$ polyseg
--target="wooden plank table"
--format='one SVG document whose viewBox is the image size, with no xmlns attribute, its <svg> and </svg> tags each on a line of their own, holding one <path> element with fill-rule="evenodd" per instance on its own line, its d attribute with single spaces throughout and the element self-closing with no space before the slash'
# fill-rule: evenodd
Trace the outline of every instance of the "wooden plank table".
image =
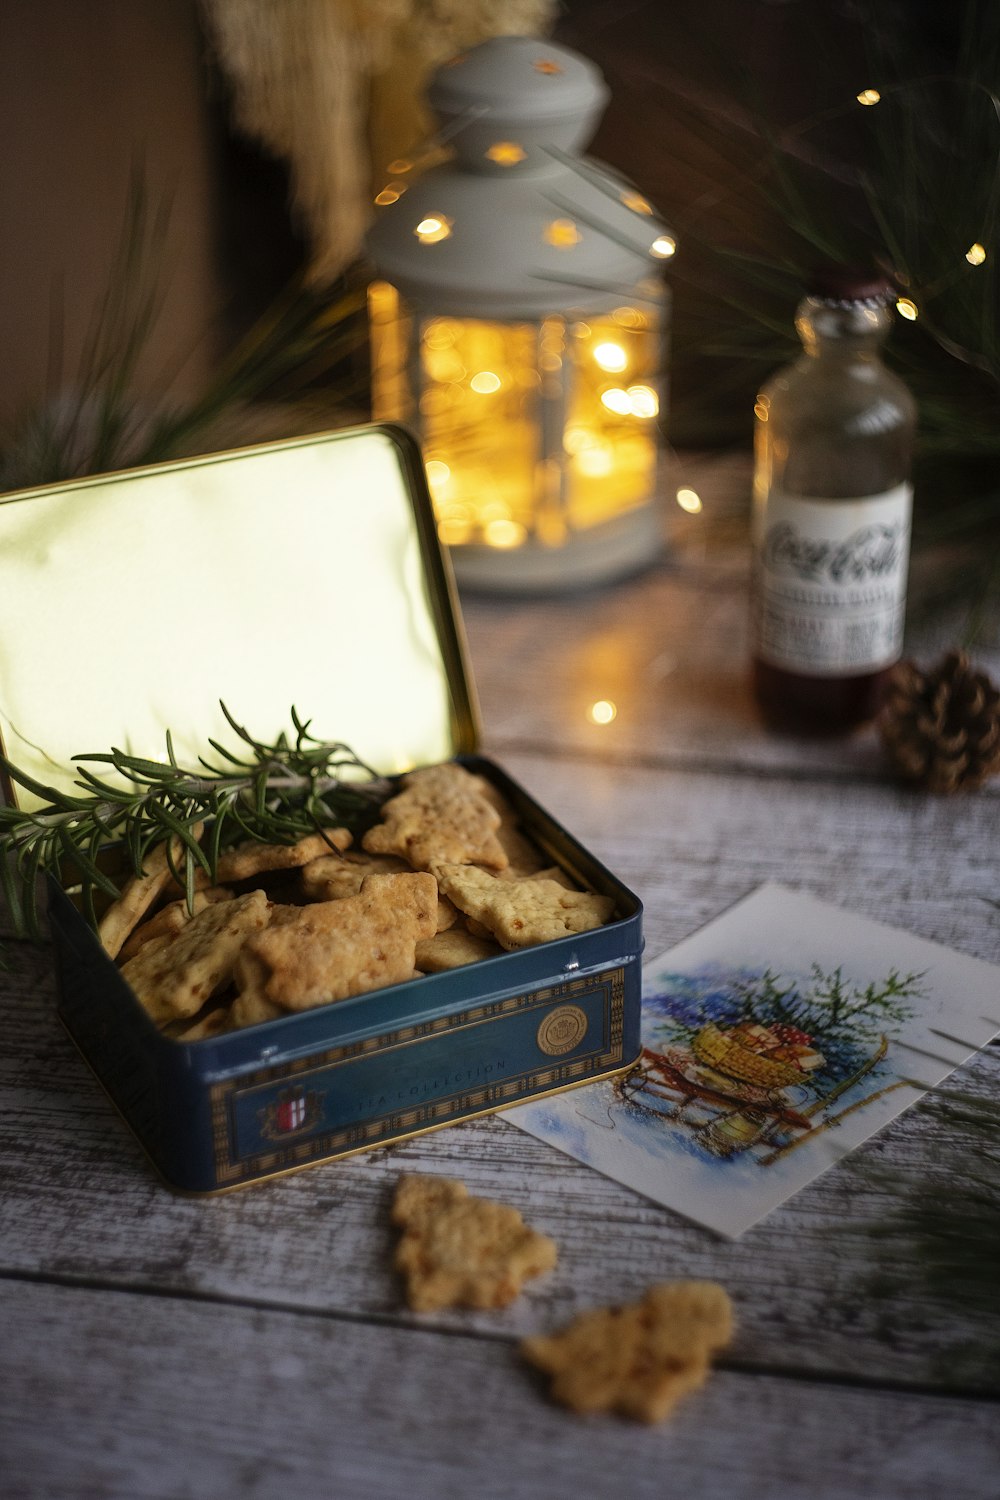
<svg viewBox="0 0 1000 1500">
<path fill-rule="evenodd" d="M 734 1244 L 721 1241 L 523 1134 L 497 1115 L 215 1200 L 183 1200 L 162 1188 L 54 1019 L 54 983 L 47 950 L 14 944 L 0 985 L 2 1120 L 0 1493 L 7 1497 L 120 1497 L 124 1500 L 285 1496 L 390 1497 L 722 1497 L 994 1500 L 1000 1490 L 1000 1425 L 989 1357 L 998 1322 L 932 1299 L 912 1251 L 870 1234 L 912 1189 L 932 1184 L 943 1194 L 972 1146 L 962 1126 L 918 1107 Z M 490 752 L 645 899 L 648 953 L 659 953 L 769 878 L 995 962 L 1000 960 L 997 871 L 1000 787 L 946 803 L 903 791 L 887 778 L 871 731 L 840 742 L 801 742 L 764 733 L 746 689 L 746 548 L 726 530 L 685 517 L 669 558 L 633 582 L 581 598 L 521 602 L 466 600 L 466 618 Z M 638 1296 L 654 1280 L 694 1276 L 722 1280 L 736 1303 L 739 1333 L 711 1382 L 660 1429 L 572 1416 L 552 1404 L 516 1349 L 523 1333 L 555 1327 L 586 1306 Z M 511 1202 L 560 1245 L 560 1266 L 503 1313 L 410 1314 L 392 1272 L 388 1204 L 402 1169 L 460 1176 L 471 1190 Z M 970 1092 L 997 1099 L 998 1060 L 987 1054 L 961 1074 Z M 602 698 L 618 706 L 611 725 L 594 725 L 587 709 Z"/>
</svg>

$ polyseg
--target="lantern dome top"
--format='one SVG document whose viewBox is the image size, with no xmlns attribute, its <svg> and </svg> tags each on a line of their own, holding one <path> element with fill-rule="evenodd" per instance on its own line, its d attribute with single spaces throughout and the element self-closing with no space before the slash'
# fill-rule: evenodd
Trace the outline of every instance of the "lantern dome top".
<svg viewBox="0 0 1000 1500">
<path fill-rule="evenodd" d="M 570 49 L 531 37 L 496 36 L 445 63 L 432 76 L 427 96 L 458 161 L 471 169 L 486 172 L 514 168 L 521 172 L 551 169 L 551 158 L 538 153 L 539 145 L 573 152 L 591 137 L 610 95 L 598 66 Z M 497 161 L 489 155 L 490 148 L 501 143 L 520 147 L 520 157 Z"/>
<path fill-rule="evenodd" d="M 632 299 L 658 303 L 662 288 L 653 274 L 674 245 L 648 202 L 621 175 L 574 152 L 590 137 L 609 94 L 597 66 L 564 47 L 525 37 L 495 37 L 444 65 L 433 78 L 428 97 L 445 126 L 454 158 L 421 174 L 400 173 L 377 197 L 378 215 L 367 242 L 374 264 L 417 308 L 460 317 L 534 318 L 566 308 L 592 309 Z"/>
<path fill-rule="evenodd" d="M 567 48 L 536 38 L 498 35 L 447 62 L 435 72 L 428 93 L 428 102 L 438 115 L 449 120 L 471 110 L 505 120 L 543 119 L 555 115 L 592 115 L 605 107 L 610 94 L 599 68 L 589 60 Z"/>
</svg>

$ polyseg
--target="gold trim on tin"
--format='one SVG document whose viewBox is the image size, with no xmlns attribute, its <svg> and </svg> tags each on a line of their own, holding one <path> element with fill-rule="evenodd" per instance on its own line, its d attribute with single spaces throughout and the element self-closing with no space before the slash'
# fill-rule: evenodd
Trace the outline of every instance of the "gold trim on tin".
<svg viewBox="0 0 1000 1500">
<path fill-rule="evenodd" d="M 292 1171 L 316 1161 L 346 1155 L 451 1124 L 454 1120 L 493 1112 L 529 1096 L 538 1097 L 622 1069 L 625 970 L 619 968 L 477 1006 L 463 1012 L 381 1035 L 215 1084 L 210 1091 L 216 1177 L 221 1189 Z M 284 1079 L 300 1079 L 371 1053 L 401 1050 L 436 1034 L 475 1027 L 521 1010 L 592 993 L 603 988 L 607 991 L 599 1047 L 569 1062 L 529 1068 L 497 1083 L 456 1091 L 408 1109 L 392 1111 L 254 1156 L 234 1161 L 231 1110 L 236 1098 Z M 560 1008 L 579 1012 L 586 1024 L 586 1015 L 575 1005 Z"/>
<path fill-rule="evenodd" d="M 276 1179 L 294 1175 L 324 1160 L 343 1160 L 373 1148 L 367 1143 L 326 1158 L 321 1158 L 278 1169 L 265 1176 L 253 1177 L 208 1190 L 193 1190 L 180 1187 L 166 1178 L 149 1153 L 142 1149 L 159 1180 L 178 1196 L 195 1199 L 215 1198 L 261 1186 Z M 407 1132 L 405 1136 L 382 1142 L 383 1145 L 398 1144 L 400 1139 L 408 1139 L 433 1133 L 465 1121 L 502 1113 L 513 1101 L 497 1105 L 462 1116 L 460 1121 L 446 1120 Z M 553 1088 L 538 1091 L 530 1096 L 533 1102 L 586 1086 L 596 1081 L 589 1076 L 567 1083 L 562 1083 Z M 639 1054 L 602 1074 L 600 1078 L 616 1078 L 625 1076 L 636 1066 Z M 121 1116 L 126 1125 L 128 1120 Z"/>
</svg>

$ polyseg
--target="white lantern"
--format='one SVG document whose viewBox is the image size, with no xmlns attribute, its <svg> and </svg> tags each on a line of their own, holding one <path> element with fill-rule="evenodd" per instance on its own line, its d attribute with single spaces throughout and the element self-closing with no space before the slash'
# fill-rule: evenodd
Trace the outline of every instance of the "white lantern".
<svg viewBox="0 0 1000 1500">
<path fill-rule="evenodd" d="M 573 587 L 619 577 L 656 557 L 664 535 L 657 480 L 668 293 L 658 271 L 675 244 L 635 187 L 609 169 L 575 153 L 591 135 L 609 94 L 597 67 L 571 50 L 531 38 L 497 37 L 454 59 L 436 72 L 428 96 L 454 152 L 450 160 L 421 173 L 404 160 L 393 164 L 368 244 L 378 274 L 370 289 L 374 417 L 413 427 L 422 445 L 441 538 L 450 548 L 459 582 L 503 592 Z"/>
</svg>

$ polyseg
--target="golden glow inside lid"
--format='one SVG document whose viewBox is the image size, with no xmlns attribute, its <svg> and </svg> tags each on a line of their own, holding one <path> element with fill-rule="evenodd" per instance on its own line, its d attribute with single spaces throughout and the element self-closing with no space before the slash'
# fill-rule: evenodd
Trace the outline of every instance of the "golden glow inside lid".
<svg viewBox="0 0 1000 1500">
<path fill-rule="evenodd" d="M 194 765 L 213 739 L 237 749 L 218 700 L 256 737 L 267 742 L 291 728 L 293 705 L 319 738 L 345 740 L 366 762 L 387 773 L 441 760 L 475 747 L 475 718 L 448 576 L 437 544 L 417 446 L 397 428 L 370 427 L 0 497 L 0 734 L 9 759 L 46 785 L 72 789 L 72 756 L 116 748 L 162 761 L 169 727 L 178 761 Z M 20 806 L 36 801 L 18 790 Z"/>
</svg>

